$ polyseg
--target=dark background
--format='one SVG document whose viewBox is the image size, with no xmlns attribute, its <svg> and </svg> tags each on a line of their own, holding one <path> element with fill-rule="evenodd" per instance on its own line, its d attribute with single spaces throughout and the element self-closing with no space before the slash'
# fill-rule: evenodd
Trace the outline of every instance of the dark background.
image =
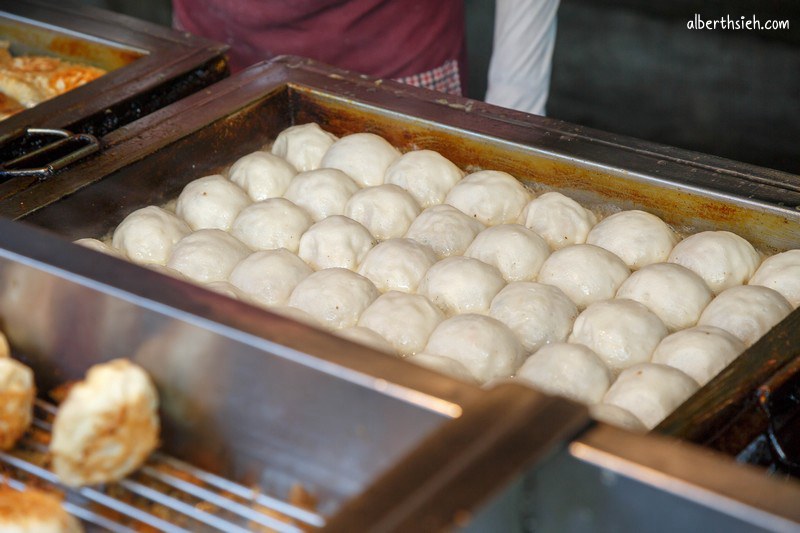
<svg viewBox="0 0 800 533">
<path fill-rule="evenodd" d="M 562 0 L 559 14 L 548 115 L 582 125 L 800 174 L 800 0 Z M 490 0 L 466 0 L 470 75 L 469 96 L 480 99 L 485 92 L 487 67 L 491 51 L 494 2 Z M 756 16 L 763 22 L 769 19 L 790 20 L 790 31 L 762 31 L 688 30 L 686 24 L 697 12 L 705 20 L 722 17 Z M 171 22 L 168 0 L 84 0 L 89 3 L 167 25 Z"/>
</svg>

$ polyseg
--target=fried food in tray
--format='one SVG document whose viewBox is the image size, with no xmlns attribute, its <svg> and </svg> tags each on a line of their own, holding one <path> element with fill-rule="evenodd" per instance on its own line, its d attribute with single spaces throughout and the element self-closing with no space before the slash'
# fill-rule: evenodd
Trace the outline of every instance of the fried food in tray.
<svg viewBox="0 0 800 533">
<path fill-rule="evenodd" d="M 0 120 L 83 85 L 105 74 L 105 70 L 96 67 L 65 61 L 55 57 L 27 55 L 23 56 L 12 56 L 9 42 L 0 40 Z"/>
</svg>

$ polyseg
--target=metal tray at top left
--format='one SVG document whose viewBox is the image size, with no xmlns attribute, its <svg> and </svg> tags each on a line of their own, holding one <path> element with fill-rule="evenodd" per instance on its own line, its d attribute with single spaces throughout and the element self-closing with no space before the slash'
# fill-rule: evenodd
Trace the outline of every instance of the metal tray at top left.
<svg viewBox="0 0 800 533">
<path fill-rule="evenodd" d="M 10 42 L 10 49 L 13 55 L 31 54 L 53 56 L 102 68 L 108 72 L 96 80 L 0 121 L 0 198 L 9 196 L 40 180 L 50 178 L 62 168 L 101 149 L 103 136 L 120 127 L 199 90 L 227 76 L 229 71 L 225 54 L 227 46 L 129 17 L 79 4 L 50 3 L 39 0 L 0 2 L 0 39 Z M 25 157 L 45 147 L 49 149 L 34 156 Z"/>
</svg>

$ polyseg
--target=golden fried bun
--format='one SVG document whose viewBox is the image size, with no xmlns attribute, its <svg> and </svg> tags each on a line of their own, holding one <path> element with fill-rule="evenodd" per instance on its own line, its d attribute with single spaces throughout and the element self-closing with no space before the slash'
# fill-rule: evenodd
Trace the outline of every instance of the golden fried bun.
<svg viewBox="0 0 800 533">
<path fill-rule="evenodd" d="M 61 405 L 54 420 L 50 450 L 52 455 L 54 472 L 64 484 L 71 486 L 89 485 L 117 480 L 138 468 L 158 444 L 159 426 L 157 393 L 151 380 L 144 370 L 124 358 L 91 367 L 85 379 L 72 387 L 66 399 Z"/>
<path fill-rule="evenodd" d="M 31 422 L 33 404 L 36 393 L 32 369 L 9 357 L 0 358 L 0 411 L 0 450 L 7 450 L 12 448 L 19 438 L 25 433 Z"/>
</svg>

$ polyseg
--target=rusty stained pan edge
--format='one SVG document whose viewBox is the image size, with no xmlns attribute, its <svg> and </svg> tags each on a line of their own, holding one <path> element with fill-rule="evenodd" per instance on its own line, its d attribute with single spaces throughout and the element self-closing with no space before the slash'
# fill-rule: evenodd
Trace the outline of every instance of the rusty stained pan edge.
<svg viewBox="0 0 800 533">
<path fill-rule="evenodd" d="M 219 70 L 218 74 L 203 85 L 215 81 L 228 74 L 227 62 L 223 55 L 227 46 L 132 18 L 82 5 L 62 6 L 34 0 L 29 2 L 6 3 L 0 12 L 1 27 L 13 27 L 15 21 L 24 26 L 24 42 L 56 44 L 56 55 L 63 55 L 73 60 L 80 60 L 82 50 L 96 56 L 110 56 L 111 67 L 115 61 L 119 67 L 94 81 L 0 122 L 0 135 L 16 131 L 26 127 L 51 127 L 70 128 L 78 125 L 90 116 L 97 116 L 112 110 L 114 106 L 148 91 L 156 90 L 167 82 L 189 75 L 196 69 Z"/>
<path fill-rule="evenodd" d="M 729 175 L 792 191 L 800 191 L 800 176 L 785 172 L 714 156 L 606 132 L 554 119 L 503 108 L 453 95 L 437 94 L 437 98 L 431 98 L 429 91 L 389 81 L 382 89 L 393 91 L 396 95 L 434 101 L 438 104 L 475 115 L 482 115 L 495 122 L 502 122 L 540 131 L 541 135 L 540 142 L 555 138 L 568 142 L 577 140 L 619 150 L 633 152 L 657 159 L 657 164 L 662 165 L 673 162 L 686 166 Z M 357 76 L 325 66 L 310 60 L 287 56 L 276 60 L 285 62 L 288 68 L 297 68 L 310 71 L 332 79 L 345 79 L 348 83 L 360 85 L 368 91 L 373 91 L 383 84 L 384 80 L 361 76 Z"/>
<path fill-rule="evenodd" d="M 130 188 L 137 182 L 142 190 L 158 186 L 159 163 L 170 162 L 172 175 L 185 171 L 195 172 L 170 185 L 175 195 L 185 183 L 207 171 L 215 171 L 267 140 L 248 138 L 248 132 L 275 133 L 290 124 L 315 120 L 338 135 L 362 130 L 378 133 L 402 148 L 428 148 L 440 151 L 461 166 L 478 166 L 509 171 L 536 189 L 553 188 L 569 192 L 579 200 L 602 210 L 612 202 L 623 208 L 644 208 L 662 217 L 682 231 L 720 228 L 740 233 L 764 249 L 777 250 L 800 246 L 800 213 L 769 200 L 793 198 L 794 192 L 742 178 L 737 175 L 774 176 L 781 173 L 726 161 L 727 172 L 714 172 L 650 156 L 668 148 L 655 145 L 645 150 L 618 150 L 592 142 L 554 138 L 550 126 L 568 127 L 559 122 L 505 110 L 470 100 L 448 97 L 445 105 L 440 94 L 350 74 L 297 58 L 285 58 L 258 66 L 108 135 L 108 152 L 54 179 L 0 204 L 0 211 L 72 237 L 101 236 L 130 211 L 154 201 Z M 708 397 L 727 398 L 732 378 L 739 381 L 731 406 L 746 407 L 747 392 L 764 373 L 748 371 L 776 366 L 794 355 L 763 348 L 773 341 L 800 345 L 797 330 L 790 326 L 799 319 L 797 311 L 760 342 L 667 421 L 660 431 L 676 434 L 666 426 L 695 416 L 690 405 L 707 405 Z M 101 222 L 76 223 L 76 206 L 92 205 Z M 730 416 L 730 411 L 716 410 L 685 424 L 690 427 L 696 423 L 711 424 L 708 418 Z M 199 153 L 215 162 L 193 165 L 174 157 Z M 246 138 L 250 144 L 231 147 L 229 142 Z M 699 161 L 706 168 L 719 160 L 709 157 Z M 677 149 L 678 158 L 690 156 Z"/>
<path fill-rule="evenodd" d="M 747 237 L 765 250 L 774 251 L 800 245 L 796 231 L 800 213 L 762 200 L 740 196 L 737 192 L 751 187 L 764 197 L 786 198 L 786 192 L 747 182 L 713 179 L 691 183 L 674 182 L 667 177 L 622 168 L 618 165 L 589 159 L 584 155 L 564 154 L 538 146 L 525 145 L 518 141 L 510 143 L 499 135 L 457 127 L 444 133 L 436 122 L 383 115 L 383 122 L 370 117 L 372 109 L 353 109 L 353 99 L 339 98 L 301 88 L 297 97 L 300 121 L 320 121 L 335 133 L 349 133 L 361 129 L 382 135 L 398 146 L 406 148 L 427 148 L 442 151 L 459 166 L 499 169 L 510 172 L 535 190 L 558 190 L 568 193 L 579 201 L 606 214 L 618 209 L 643 208 L 662 217 L 682 233 L 724 227 Z M 495 124 L 481 124 L 491 131 Z M 767 235 L 762 232 L 766 226 L 770 229 Z M 640 166 L 648 161 L 634 161 Z"/>
<path fill-rule="evenodd" d="M 390 81 L 376 86 L 371 82 L 360 92 L 347 84 L 352 80 L 329 75 L 323 85 L 317 80 L 292 79 L 288 84 L 298 96 L 294 104 L 300 114 L 294 118 L 300 121 L 319 120 L 335 133 L 348 133 L 363 130 L 381 134 L 397 145 L 406 148 L 424 147 L 442 151 L 462 167 L 494 168 L 510 172 L 536 189 L 553 188 L 569 192 L 580 201 L 606 212 L 611 201 L 624 209 L 643 208 L 660 215 L 682 232 L 703 230 L 722 225 L 752 240 L 765 250 L 774 251 L 800 245 L 793 228 L 800 217 L 800 212 L 786 205 L 800 204 L 800 194 L 720 172 L 712 172 L 651 157 L 639 151 L 614 150 L 591 143 L 553 139 L 546 126 L 553 121 L 519 113 L 531 123 L 527 128 L 486 114 L 499 108 L 467 100 L 457 108 L 439 103 L 426 92 L 413 88 L 396 89 Z M 376 94 L 384 88 L 397 99 L 396 105 L 385 95 L 379 102 L 387 107 L 375 106 L 376 97 L 365 104 L 364 92 Z M 761 169 L 763 175 L 774 175 L 775 171 Z M 764 226 L 769 227 L 770 237 L 763 235 Z M 727 162 L 733 168 L 738 168 L 736 162 Z M 499 110 L 506 115 L 514 112 Z M 415 90 L 427 99 L 414 94 Z"/>
</svg>

